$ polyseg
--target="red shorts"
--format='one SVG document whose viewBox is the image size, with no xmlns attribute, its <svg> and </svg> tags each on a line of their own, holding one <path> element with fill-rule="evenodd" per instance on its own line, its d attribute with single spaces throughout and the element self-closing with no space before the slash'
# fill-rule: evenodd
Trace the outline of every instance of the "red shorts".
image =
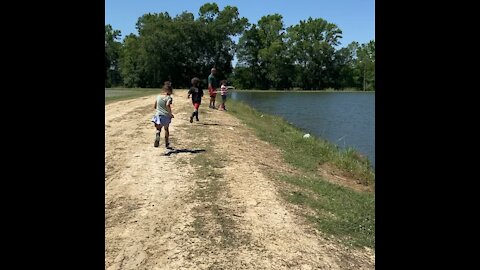
<svg viewBox="0 0 480 270">
<path fill-rule="evenodd" d="M 198 110 L 198 109 L 200 105 L 200 103 L 193 103 L 194 108 Z"/>
<path fill-rule="evenodd" d="M 209 94 L 211 98 L 215 99 L 217 92 L 216 94 L 216 89 L 209 89 Z"/>
</svg>

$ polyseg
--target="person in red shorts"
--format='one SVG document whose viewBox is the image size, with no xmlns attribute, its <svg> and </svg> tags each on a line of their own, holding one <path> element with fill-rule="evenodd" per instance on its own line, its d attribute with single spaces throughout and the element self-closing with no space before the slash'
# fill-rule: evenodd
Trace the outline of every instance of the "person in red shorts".
<svg viewBox="0 0 480 270">
<path fill-rule="evenodd" d="M 189 89 L 187 99 L 191 96 L 192 98 L 192 103 L 194 107 L 194 111 L 191 116 L 190 119 L 190 123 L 194 122 L 193 121 L 193 117 L 195 116 L 196 117 L 196 121 L 199 121 L 198 115 L 199 111 L 199 107 L 201 103 L 201 99 L 203 96 L 203 90 L 201 86 L 199 86 L 199 78 L 195 77 L 191 79 L 192 87 Z"/>
<path fill-rule="evenodd" d="M 210 97 L 210 101 L 209 108 L 211 108 L 215 109 L 215 102 L 216 94 L 217 94 L 216 90 L 218 87 L 218 81 L 215 76 L 216 72 L 216 68 L 212 68 L 211 70 L 211 74 L 208 77 L 208 88 Z"/>
</svg>

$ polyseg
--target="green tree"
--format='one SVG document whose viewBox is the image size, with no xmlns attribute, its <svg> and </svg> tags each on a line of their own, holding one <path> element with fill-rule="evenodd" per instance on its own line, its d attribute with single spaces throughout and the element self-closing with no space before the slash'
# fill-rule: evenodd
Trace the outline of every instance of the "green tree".
<svg viewBox="0 0 480 270">
<path fill-rule="evenodd" d="M 262 16 L 258 23 L 258 27 L 255 23 L 246 31 L 239 41 L 238 51 L 239 67 L 243 67 L 242 72 L 235 73 L 239 76 L 250 81 L 243 84 L 257 88 L 264 89 L 268 89 L 273 88 L 278 89 L 289 88 L 291 85 L 291 76 L 293 69 L 290 58 L 286 52 L 287 48 L 284 39 L 285 31 L 281 15 L 277 14 Z"/>
<path fill-rule="evenodd" d="M 356 63 L 356 54 L 358 46 L 358 42 L 352 42 L 346 47 L 340 49 L 335 52 L 334 57 L 334 66 L 333 68 L 335 81 L 334 88 L 338 89 L 353 88 L 361 89 L 361 86 L 356 79 L 355 73 Z"/>
<path fill-rule="evenodd" d="M 120 55 L 122 48 L 122 44 L 117 40 L 121 35 L 120 30 L 114 30 L 111 25 L 107 24 L 105 27 L 105 87 L 109 87 L 121 84 L 121 77 L 119 71 L 119 61 Z"/>
<path fill-rule="evenodd" d="M 314 19 L 310 18 L 305 21 L 300 21 L 299 24 L 292 26 L 287 29 L 288 45 L 290 54 L 296 66 L 297 74 L 296 85 L 305 89 L 320 89 L 334 85 L 334 80 L 332 77 L 334 67 L 335 51 L 334 46 L 339 45 L 342 32 L 336 25 L 320 18 Z"/>
<path fill-rule="evenodd" d="M 140 47 L 141 46 L 138 38 L 135 34 L 131 34 L 126 36 L 123 42 L 123 48 L 121 56 L 120 67 L 120 72 L 123 79 L 124 85 L 127 87 L 139 87 L 143 86 L 142 81 L 143 68 L 141 60 L 146 57 L 141 57 L 143 52 Z"/>
<path fill-rule="evenodd" d="M 175 34 L 172 28 L 172 19 L 167 12 L 162 13 L 152 14 L 146 14 L 139 18 L 137 22 L 136 27 L 139 33 L 140 50 L 139 61 L 141 65 L 142 76 L 141 87 L 161 87 L 166 80 L 170 80 L 170 70 L 172 62 L 172 55 L 174 52 L 173 40 L 172 35 L 176 35 Z"/>
<path fill-rule="evenodd" d="M 257 88 L 264 89 L 267 87 L 265 77 L 264 75 L 261 79 L 261 67 L 259 54 L 262 44 L 257 26 L 253 23 L 244 33 L 240 38 L 239 41 L 237 53 L 238 61 L 235 71 L 235 82 L 237 86 L 246 89 Z"/>
<path fill-rule="evenodd" d="M 375 41 L 373 40 L 365 44 L 362 44 L 357 50 L 357 74 L 359 74 L 362 79 L 362 87 L 363 91 L 371 90 L 375 90 Z"/>
<path fill-rule="evenodd" d="M 287 46 L 285 42 L 285 30 L 283 22 L 283 17 L 279 14 L 275 14 L 271 15 L 263 16 L 258 23 L 262 46 L 259 52 L 259 58 L 261 62 L 262 69 L 260 70 L 268 83 L 269 88 L 273 88 L 277 89 L 288 88 L 291 86 L 291 73 L 293 73 L 293 65 L 291 65 L 291 61 L 287 52 Z"/>
<path fill-rule="evenodd" d="M 232 73 L 233 68 L 231 63 L 235 54 L 236 46 L 232 38 L 243 33 L 248 22 L 247 18 L 240 18 L 237 7 L 226 6 L 221 12 L 216 3 L 208 3 L 200 7 L 198 23 L 199 21 L 201 28 L 202 50 L 203 54 L 199 56 L 201 60 L 200 64 L 204 67 L 203 74 L 209 74 L 211 67 L 216 66 L 220 78 L 225 77 Z"/>
<path fill-rule="evenodd" d="M 217 4 L 213 3 L 200 6 L 199 17 L 196 21 L 192 13 L 184 12 L 173 18 L 167 13 L 145 14 L 139 18 L 136 25 L 138 36 L 130 36 L 124 40 L 124 50 L 122 54 L 122 74 L 125 78 L 125 84 L 129 86 L 152 87 L 161 87 L 164 81 L 168 80 L 172 81 L 174 87 L 183 87 L 189 85 L 191 77 L 196 76 L 201 78 L 208 76 L 211 67 L 216 66 L 221 77 L 228 76 L 232 71 L 231 63 L 235 50 L 235 44 L 232 39 L 236 35 L 242 33 L 247 22 L 246 18 L 240 18 L 237 8 L 228 6 L 219 11 Z"/>
</svg>

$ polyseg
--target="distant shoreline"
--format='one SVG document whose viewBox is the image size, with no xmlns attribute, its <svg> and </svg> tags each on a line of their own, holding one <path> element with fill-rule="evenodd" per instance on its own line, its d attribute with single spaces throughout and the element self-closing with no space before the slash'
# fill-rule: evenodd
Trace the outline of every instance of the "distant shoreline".
<svg viewBox="0 0 480 270">
<path fill-rule="evenodd" d="M 334 92 L 355 93 L 369 93 L 375 92 L 377 91 L 372 91 L 350 90 L 271 90 L 249 89 L 230 89 L 227 91 L 232 92 L 236 91 L 241 92 L 283 92 L 281 93 L 288 92 L 319 92 L 323 93 L 328 92 Z M 161 88 L 132 88 L 120 87 L 117 87 L 113 88 L 105 88 L 105 90 L 125 90 L 134 91 L 141 90 L 145 91 L 154 90 L 161 90 Z M 184 90 L 188 88 L 179 88 L 173 90 Z"/>
<path fill-rule="evenodd" d="M 231 92 L 235 91 L 242 92 L 279 92 L 283 93 L 288 92 L 293 92 L 297 93 L 304 92 L 311 93 L 315 92 L 322 93 L 339 92 L 346 93 L 367 93 L 376 92 L 374 91 L 370 91 L 350 90 L 258 90 L 254 89 L 250 90 L 243 90 L 235 89 L 233 90 L 228 90 Z"/>
</svg>

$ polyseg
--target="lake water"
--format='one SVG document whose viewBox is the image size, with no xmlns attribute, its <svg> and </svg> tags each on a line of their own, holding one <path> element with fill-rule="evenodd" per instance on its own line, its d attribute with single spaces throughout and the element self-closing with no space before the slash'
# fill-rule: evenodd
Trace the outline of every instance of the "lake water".
<svg viewBox="0 0 480 270">
<path fill-rule="evenodd" d="M 263 112 L 280 116 L 296 126 L 318 137 L 321 137 L 337 145 L 342 148 L 351 147 L 368 157 L 375 168 L 375 92 L 253 92 L 231 91 L 231 98 L 235 100 L 243 101 L 258 110 Z"/>
</svg>

